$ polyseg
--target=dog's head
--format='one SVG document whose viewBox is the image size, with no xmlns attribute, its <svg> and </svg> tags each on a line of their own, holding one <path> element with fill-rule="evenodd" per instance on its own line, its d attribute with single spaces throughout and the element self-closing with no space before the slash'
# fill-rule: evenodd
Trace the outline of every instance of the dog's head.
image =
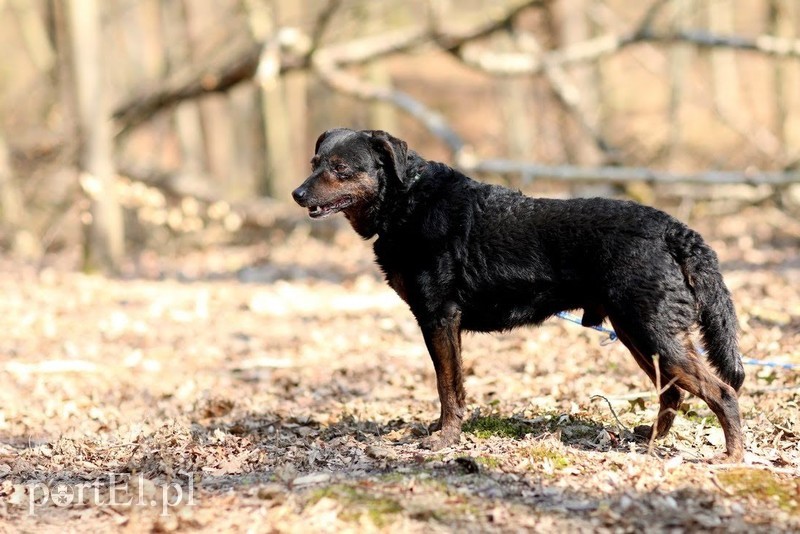
<svg viewBox="0 0 800 534">
<path fill-rule="evenodd" d="M 341 211 L 345 214 L 359 233 L 364 233 L 356 226 L 356 222 L 365 223 L 362 218 L 374 215 L 388 188 L 396 189 L 406 182 L 408 148 L 405 142 L 379 130 L 366 130 L 358 131 L 342 128 L 325 131 L 317 140 L 314 155 L 311 161 L 312 173 L 291 195 L 300 206 L 307 208 L 312 218 L 322 218 Z"/>
</svg>

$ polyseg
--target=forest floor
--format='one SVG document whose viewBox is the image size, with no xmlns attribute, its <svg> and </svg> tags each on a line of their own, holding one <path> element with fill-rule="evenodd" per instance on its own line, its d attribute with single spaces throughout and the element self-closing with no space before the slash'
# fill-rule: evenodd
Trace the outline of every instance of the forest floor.
<svg viewBox="0 0 800 534">
<path fill-rule="evenodd" d="M 417 446 L 438 411 L 433 369 L 414 320 L 403 302 L 382 282 L 368 246 L 346 229 L 326 241 L 311 238 L 305 225 L 289 235 L 257 245 L 198 251 L 173 260 L 145 255 L 120 279 L 83 275 L 58 258 L 42 268 L 0 259 L 0 531 L 43 532 L 163 531 L 412 532 L 461 531 L 612 532 L 670 531 L 765 532 L 800 531 L 800 371 L 751 366 L 741 395 L 747 450 L 744 464 L 718 465 L 705 461 L 723 450 L 722 431 L 710 410 L 696 398 L 688 398 L 668 437 L 651 445 L 633 440 L 627 430 L 655 419 L 653 387 L 620 342 L 602 345 L 604 334 L 553 318 L 540 327 L 492 335 L 466 335 L 463 344 L 469 414 L 460 445 L 431 453 Z M 800 222 L 772 208 L 752 208 L 735 214 L 710 216 L 695 225 L 718 252 L 739 313 L 742 350 L 746 357 L 800 364 Z"/>
</svg>

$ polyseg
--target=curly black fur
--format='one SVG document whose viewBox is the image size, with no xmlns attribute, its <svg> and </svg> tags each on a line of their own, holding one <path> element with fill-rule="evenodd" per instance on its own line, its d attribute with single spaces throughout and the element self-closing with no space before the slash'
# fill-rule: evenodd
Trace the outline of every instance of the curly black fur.
<svg viewBox="0 0 800 534">
<path fill-rule="evenodd" d="M 720 419 L 728 439 L 728 454 L 741 457 L 741 435 L 736 394 L 745 377 L 737 344 L 737 321 L 731 298 L 721 276 L 716 255 L 699 234 L 666 213 L 634 202 L 598 198 L 562 200 L 529 197 L 504 187 L 480 183 L 443 164 L 424 160 L 403 142 L 383 132 L 339 129 L 324 133 L 318 140 L 312 176 L 294 193 L 296 201 L 310 209 L 356 195 L 359 199 L 342 210 L 362 237 L 378 236 L 374 244 L 375 256 L 389 283 L 406 301 L 418 321 L 434 361 L 442 406 L 442 437 L 433 446 L 447 445 L 456 440 L 464 410 L 460 358 L 460 331 L 489 332 L 540 323 L 559 311 L 583 309 L 585 325 L 597 325 L 608 318 L 647 375 L 663 386 L 657 434 L 666 434 L 685 390 L 703 397 Z M 692 350 L 689 337 L 694 326 L 700 327 L 708 358 L 720 378 L 706 369 Z M 658 354 L 658 370 L 653 356 Z"/>
</svg>

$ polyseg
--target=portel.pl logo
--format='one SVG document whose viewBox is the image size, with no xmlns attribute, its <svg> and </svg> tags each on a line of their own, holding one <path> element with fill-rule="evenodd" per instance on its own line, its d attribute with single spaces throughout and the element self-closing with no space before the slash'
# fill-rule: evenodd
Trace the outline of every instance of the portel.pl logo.
<svg viewBox="0 0 800 534">
<path fill-rule="evenodd" d="M 74 484 L 62 482 L 31 482 L 23 485 L 26 494 L 29 515 L 35 515 L 38 509 L 46 506 L 67 507 L 86 504 L 97 506 L 110 506 L 121 507 L 130 506 L 158 508 L 161 516 L 168 516 L 171 509 L 180 505 L 194 506 L 194 476 L 189 472 L 186 477 L 186 484 L 182 485 L 180 480 L 159 484 L 147 479 L 141 474 L 134 476 L 123 474 L 108 473 L 105 478 Z"/>
</svg>

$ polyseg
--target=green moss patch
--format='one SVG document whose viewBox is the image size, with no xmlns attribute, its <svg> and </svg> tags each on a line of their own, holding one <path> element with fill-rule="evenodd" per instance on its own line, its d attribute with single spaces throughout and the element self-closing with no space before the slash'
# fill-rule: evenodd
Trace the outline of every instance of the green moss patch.
<svg viewBox="0 0 800 534">
<path fill-rule="evenodd" d="M 519 439 L 530 433 L 534 430 L 531 425 L 518 419 L 500 417 L 496 415 L 474 417 L 463 424 L 462 431 L 474 434 L 478 438 L 485 439 L 494 436 Z"/>
<path fill-rule="evenodd" d="M 779 478 L 767 470 L 747 469 L 734 469 L 718 473 L 718 479 L 725 488 L 738 496 L 752 498 L 765 502 L 772 502 L 785 511 L 795 514 L 800 513 L 800 480 L 787 480 Z"/>
<path fill-rule="evenodd" d="M 324 498 L 329 498 L 337 501 L 344 505 L 340 518 L 346 521 L 357 521 L 362 515 L 366 515 L 379 528 L 390 524 L 394 518 L 393 516 L 402 512 L 403 508 L 397 500 L 379 494 L 374 491 L 367 491 L 360 488 L 346 485 L 335 485 L 314 491 L 307 504 L 312 505 Z"/>
<path fill-rule="evenodd" d="M 708 415 L 702 415 L 693 409 L 691 408 L 683 412 L 683 417 L 690 421 L 700 424 L 705 427 L 716 427 L 721 428 L 718 418 L 712 414 Z"/>
<path fill-rule="evenodd" d="M 489 456 L 480 456 L 474 458 L 475 461 L 485 467 L 492 469 L 497 469 L 501 463 L 499 459 L 495 457 Z"/>
<path fill-rule="evenodd" d="M 549 461 L 555 470 L 566 468 L 570 463 L 568 458 L 562 453 L 555 449 L 547 447 L 544 443 L 522 449 L 520 452 L 528 456 L 533 462 L 542 463 Z"/>
<path fill-rule="evenodd" d="M 538 417 L 531 421 L 527 421 L 512 417 L 504 417 L 494 414 L 483 416 L 475 416 L 463 424 L 462 430 L 479 438 L 484 439 L 494 436 L 516 439 L 520 439 L 529 434 L 539 435 L 548 432 L 555 432 L 560 430 L 562 442 L 569 442 L 584 439 L 593 439 L 603 429 L 602 425 L 581 418 L 563 414 L 550 414 Z"/>
</svg>

